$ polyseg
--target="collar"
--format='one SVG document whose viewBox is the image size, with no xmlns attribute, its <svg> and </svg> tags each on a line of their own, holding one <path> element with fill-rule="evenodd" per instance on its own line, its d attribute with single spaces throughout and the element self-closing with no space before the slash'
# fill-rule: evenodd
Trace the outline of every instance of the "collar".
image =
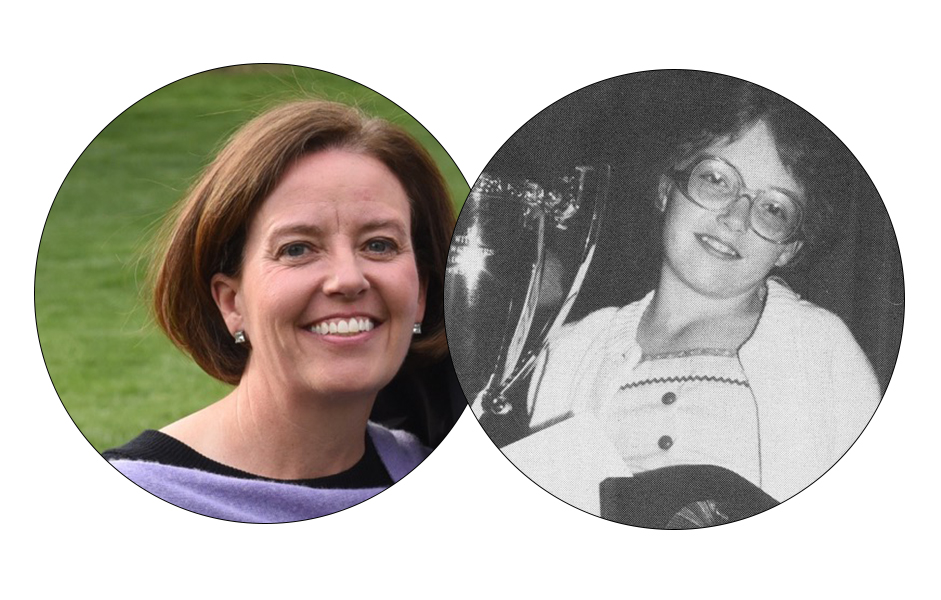
<svg viewBox="0 0 941 600">
<path fill-rule="evenodd" d="M 614 333 L 607 341 L 610 350 L 627 362 L 635 366 L 640 362 L 643 352 L 637 341 L 637 333 L 642 316 L 654 298 L 655 290 L 652 290 L 641 299 L 622 308 L 614 316 L 611 329 Z M 765 338 L 774 327 L 780 306 L 798 301 L 799 297 L 780 277 L 772 276 L 766 280 L 767 293 L 764 307 L 753 332 L 739 348 L 739 353 L 744 351 L 755 343 Z"/>
</svg>

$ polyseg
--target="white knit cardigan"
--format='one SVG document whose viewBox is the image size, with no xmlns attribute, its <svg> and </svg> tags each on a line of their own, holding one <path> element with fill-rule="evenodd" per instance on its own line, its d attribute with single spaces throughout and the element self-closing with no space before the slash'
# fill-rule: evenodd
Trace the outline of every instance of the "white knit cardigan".
<svg viewBox="0 0 941 600">
<path fill-rule="evenodd" d="M 870 363 L 844 323 L 834 314 L 800 298 L 786 286 L 772 278 L 767 281 L 768 292 L 764 310 L 752 335 L 739 350 L 739 358 L 758 405 L 763 490 L 781 502 L 810 485 L 842 457 L 867 425 L 881 398 L 880 388 Z M 535 430 L 578 413 L 595 409 L 609 391 L 602 383 L 613 364 L 640 360 L 641 351 L 635 339 L 640 319 L 653 297 L 653 291 L 643 299 L 622 308 L 604 308 L 576 323 L 567 325 L 548 341 L 547 349 L 540 355 L 529 391 L 530 424 Z"/>
</svg>

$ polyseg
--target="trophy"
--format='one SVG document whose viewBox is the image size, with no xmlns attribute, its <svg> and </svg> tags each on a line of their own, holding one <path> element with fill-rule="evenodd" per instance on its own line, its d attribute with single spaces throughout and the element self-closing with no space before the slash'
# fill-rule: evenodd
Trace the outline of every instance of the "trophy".
<svg viewBox="0 0 941 600">
<path fill-rule="evenodd" d="M 525 389 L 536 360 L 548 337 L 564 323 L 580 291 L 596 247 L 610 179 L 610 166 L 582 166 L 546 184 L 527 179 L 482 174 L 471 191 L 460 214 L 450 248 L 445 285 L 445 315 L 449 345 L 458 378 L 478 418 L 486 414 L 507 415 L 525 401 Z"/>
</svg>

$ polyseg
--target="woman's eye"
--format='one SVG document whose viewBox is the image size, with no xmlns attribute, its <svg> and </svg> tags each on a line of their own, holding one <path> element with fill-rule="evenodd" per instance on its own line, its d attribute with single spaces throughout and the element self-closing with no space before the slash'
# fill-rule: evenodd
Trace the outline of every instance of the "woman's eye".
<svg viewBox="0 0 941 600">
<path fill-rule="evenodd" d="M 366 245 L 366 250 L 371 253 L 376 254 L 389 254 L 395 250 L 395 245 L 392 241 L 384 239 L 376 239 L 374 240 L 370 240 Z"/>
<path fill-rule="evenodd" d="M 283 247 L 282 254 L 292 258 L 297 258 L 302 256 L 309 251 L 309 247 L 305 244 L 301 243 L 293 243 Z"/>
</svg>

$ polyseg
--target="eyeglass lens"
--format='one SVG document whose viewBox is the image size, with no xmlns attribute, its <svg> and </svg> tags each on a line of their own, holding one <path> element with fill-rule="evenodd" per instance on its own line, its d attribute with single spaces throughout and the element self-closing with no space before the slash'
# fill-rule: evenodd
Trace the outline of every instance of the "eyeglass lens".
<svg viewBox="0 0 941 600">
<path fill-rule="evenodd" d="M 740 198 L 744 185 L 738 172 L 730 165 L 718 159 L 706 159 L 695 166 L 690 175 L 687 188 L 689 196 L 706 209 L 714 211 L 722 211 Z M 800 208 L 790 196 L 775 190 L 761 190 L 751 204 L 751 225 L 757 233 L 769 240 L 780 242 L 789 238 L 796 231 L 800 221 Z"/>
</svg>

